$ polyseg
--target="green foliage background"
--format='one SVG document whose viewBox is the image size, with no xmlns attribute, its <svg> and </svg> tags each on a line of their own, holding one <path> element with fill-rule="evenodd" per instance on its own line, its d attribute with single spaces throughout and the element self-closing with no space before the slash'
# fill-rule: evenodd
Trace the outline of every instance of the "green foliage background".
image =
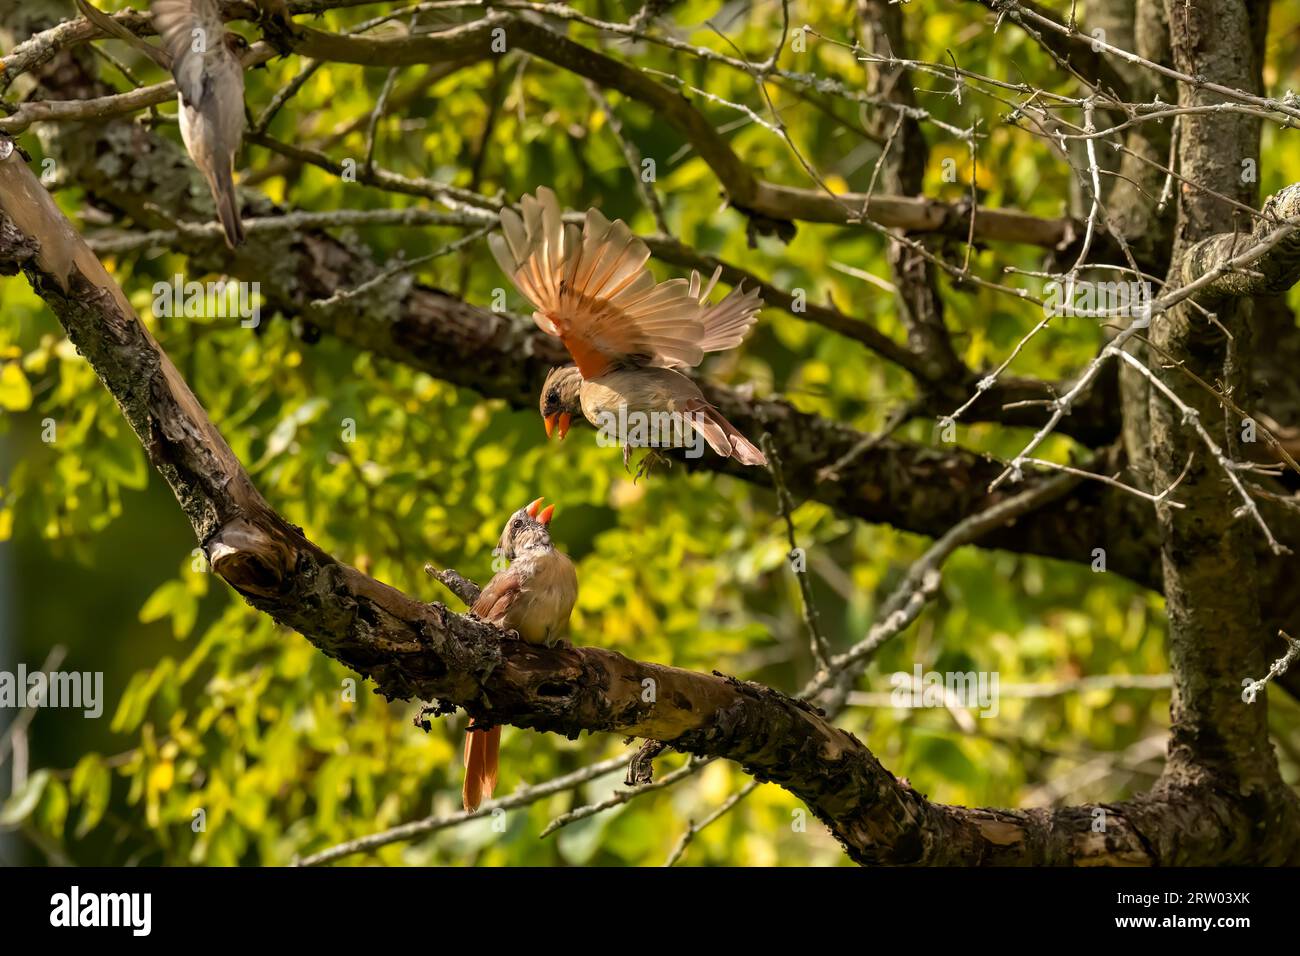
<svg viewBox="0 0 1300 956">
<path fill-rule="evenodd" d="M 352 703 L 343 692 L 352 673 L 255 612 L 195 564 L 191 531 L 107 394 L 22 279 L 0 282 L 0 575 L 10 590 L 6 668 L 37 667 L 56 643 L 69 647 L 65 669 L 105 671 L 107 710 L 99 722 L 62 710 L 36 716 L 30 782 L 0 809 L 0 826 L 31 838 L 5 844 L 5 862 L 67 859 L 86 864 L 274 864 L 412 819 L 458 810 L 462 716 L 413 728 L 414 704 L 388 704 L 363 685 Z M 574 637 L 648 660 L 735 673 L 792 692 L 810 675 L 807 642 L 773 495 L 741 481 L 676 469 L 633 487 L 615 453 L 577 429 L 563 445 L 547 445 L 535 410 L 516 410 L 325 339 L 308 345 L 294 319 L 268 315 L 255 334 L 231 319 L 149 318 L 153 283 L 186 271 L 186 261 L 164 251 L 108 263 L 270 502 L 333 554 L 412 594 L 459 605 L 421 572 L 426 560 L 486 581 L 498 531 L 508 513 L 539 494 L 559 502 L 555 538 L 578 564 L 582 586 Z M 951 560 L 939 602 L 874 662 L 859 689 L 886 692 L 894 670 L 999 671 L 1003 685 L 1095 674 L 1166 672 L 1162 602 L 1113 575 L 1058 562 L 966 549 Z M 380 125 L 376 160 L 386 168 L 510 196 L 550 183 L 570 207 L 594 205 L 651 233 L 617 142 L 578 78 L 514 54 L 430 84 L 408 69 L 396 89 L 415 93 Z M 969 735 L 943 710 L 852 709 L 841 719 L 898 775 L 941 802 L 1012 806 L 1043 799 L 1036 787 L 1157 733 L 1167 724 L 1167 692 L 1111 691 L 1003 703 Z M 619 773 L 508 814 L 504 834 L 483 820 L 348 860 L 349 864 L 653 864 L 662 862 L 685 828 L 747 782 L 737 767 L 716 762 L 695 778 L 539 839 L 553 816 L 614 790 Z M 654 158 L 670 225 L 681 239 L 902 335 L 892 298 L 835 265 L 888 275 L 882 242 L 869 231 L 802 224 L 788 246 L 768 237 L 749 248 L 742 216 L 721 206 L 716 178 L 657 115 L 610 96 L 642 154 Z M 906 377 L 857 345 L 770 307 L 742 350 L 710 359 L 705 374 L 873 431 L 911 391 Z M 882 597 L 926 541 L 845 519 L 812 502 L 796 513 L 825 627 L 839 648 L 863 635 Z M 982 121 L 978 178 L 983 203 L 1058 216 L 1071 193 L 1068 169 L 1028 134 L 1001 121 L 1009 106 L 968 89 L 960 106 L 941 77 L 916 74 L 922 105 L 957 127 Z M 815 820 L 799 831 L 795 797 L 766 784 L 696 840 L 687 864 L 842 864 L 845 858 Z M 959 62 L 996 77 L 1066 90 L 1048 58 L 1008 23 L 995 36 L 977 5 L 916 2 L 905 9 L 916 58 Z M 867 189 L 877 150 L 864 147 L 856 108 L 828 98 L 829 112 L 773 87 L 793 139 L 835 188 Z M 269 130 L 276 138 L 311 144 L 371 110 L 386 71 L 333 65 L 316 73 Z M 943 280 L 949 320 L 964 358 L 975 367 L 1001 360 L 1038 317 L 1029 306 Z M 500 794 L 623 752 L 622 740 L 604 735 L 571 741 L 506 728 Z M 710 19 L 755 60 L 768 55 L 780 32 L 778 4 L 678 3 L 670 16 L 700 45 L 733 52 L 704 22 Z M 302 209 L 372 208 L 420 203 L 302 169 L 257 184 L 273 198 Z M 612 52 L 732 102 L 764 108 L 751 76 L 651 46 L 611 46 Z M 808 184 L 794 154 L 770 132 L 717 102 L 700 104 L 750 164 L 777 182 Z M 1096 324 L 1074 318 L 1037 336 L 1015 366 L 1023 374 L 1065 378 L 1088 360 L 1102 339 Z M 483 244 L 420 269 L 420 280 L 486 305 L 504 280 Z M 957 201 L 969 187 L 967 146 L 932 128 L 928 194 Z M 785 52 L 782 65 L 861 87 L 862 71 L 848 49 L 810 37 L 807 53 Z M 1157 761 L 1077 777 L 1063 800 L 1118 799 L 1150 783 Z M 359 230 L 379 259 L 426 254 L 458 235 L 453 230 L 386 227 Z M 1296 84 L 1300 12 L 1277 4 L 1270 47 L 1269 88 Z M 852 5 L 792 3 L 792 20 L 851 41 Z M 257 115 L 301 64 L 281 59 L 249 75 L 248 101 Z M 1268 133 L 1261 172 L 1263 193 L 1300 179 L 1300 155 L 1278 149 Z M 959 441 L 992 454 L 1014 453 L 1028 436 L 1013 429 L 962 427 Z M 1272 696 L 1287 780 L 1298 778 L 1294 703 Z M 975 269 L 999 279 L 1003 265 L 1037 268 L 1034 249 L 1000 247 L 976 252 Z M 363 131 L 328 147 L 335 158 L 364 156 Z M 494 96 L 501 98 L 475 184 L 471 173 Z M 323 28 L 341 29 L 375 13 L 373 9 L 326 14 Z M 270 164 L 267 151 L 245 146 L 245 176 Z M 633 8 L 594 2 L 581 10 L 625 20 Z M 74 183 L 57 194 L 75 220 L 84 200 Z M 916 422 L 901 437 L 934 444 L 930 423 Z M 942 182 L 942 160 L 957 162 L 959 183 Z M 1066 461 L 1072 445 L 1058 438 L 1047 452 Z M 41 441 L 43 420 L 57 423 L 57 441 Z M 341 440 L 344 420 L 356 421 L 356 442 Z M 201 807 L 207 829 L 190 826 Z"/>
</svg>

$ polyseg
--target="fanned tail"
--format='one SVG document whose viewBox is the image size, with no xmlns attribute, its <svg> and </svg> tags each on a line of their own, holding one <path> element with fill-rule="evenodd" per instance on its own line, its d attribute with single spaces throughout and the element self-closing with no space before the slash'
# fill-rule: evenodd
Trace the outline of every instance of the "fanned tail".
<svg viewBox="0 0 1300 956">
<path fill-rule="evenodd" d="M 495 726 L 487 730 L 479 730 L 472 728 L 467 732 L 464 752 L 465 776 L 462 793 L 464 810 L 474 812 L 484 799 L 491 799 L 498 778 L 501 726 Z"/>
</svg>

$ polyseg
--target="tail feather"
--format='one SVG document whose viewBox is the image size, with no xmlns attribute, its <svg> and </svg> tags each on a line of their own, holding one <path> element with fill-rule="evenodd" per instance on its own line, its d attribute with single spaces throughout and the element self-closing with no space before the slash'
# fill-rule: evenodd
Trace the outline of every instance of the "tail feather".
<svg viewBox="0 0 1300 956">
<path fill-rule="evenodd" d="M 726 426 L 729 430 L 729 435 L 732 441 L 732 457 L 742 464 L 752 466 L 767 466 L 767 460 L 762 451 L 735 428 L 727 421 Z"/>
<path fill-rule="evenodd" d="M 467 732 L 464 752 L 465 776 L 462 793 L 464 810 L 474 812 L 484 799 L 490 799 L 494 791 L 498 778 L 501 726 L 496 726 L 486 730 L 471 729 Z"/>
<path fill-rule="evenodd" d="M 228 165 L 221 165 L 214 173 L 210 186 L 218 217 L 223 228 L 228 246 L 233 249 L 244 241 L 245 234 L 240 215 L 238 195 L 233 180 L 233 173 Z"/>
<path fill-rule="evenodd" d="M 713 449 L 721 456 L 733 458 L 745 465 L 758 466 L 766 465 L 767 461 L 761 450 L 749 440 L 714 407 L 703 401 L 691 402 L 688 410 L 697 416 L 693 421 L 694 425 Z"/>
</svg>

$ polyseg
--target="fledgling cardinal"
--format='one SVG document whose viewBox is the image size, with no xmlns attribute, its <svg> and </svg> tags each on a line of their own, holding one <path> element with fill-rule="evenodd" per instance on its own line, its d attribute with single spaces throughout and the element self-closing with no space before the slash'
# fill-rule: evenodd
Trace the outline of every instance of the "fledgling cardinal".
<svg viewBox="0 0 1300 956">
<path fill-rule="evenodd" d="M 132 44 L 173 75 L 177 88 L 181 137 L 190 156 L 207 181 L 228 245 L 233 249 L 245 239 L 233 177 L 235 157 L 239 149 L 245 125 L 242 55 L 248 48 L 247 40 L 235 33 L 227 33 L 216 0 L 152 0 L 153 25 L 162 39 L 162 50 L 141 39 L 85 0 L 76 0 L 83 14 L 100 28 Z"/>
<path fill-rule="evenodd" d="M 529 643 L 549 646 L 568 635 L 570 617 L 578 595 L 578 581 L 572 561 L 552 545 L 548 527 L 554 512 L 554 504 L 541 509 L 542 497 L 512 515 L 502 533 L 497 551 L 512 563 L 492 577 L 470 610 L 475 617 L 506 630 L 512 630 Z M 464 808 L 472 813 L 485 797 L 490 799 L 497 780 L 501 729 L 498 725 L 486 730 L 473 729 L 472 721 L 464 744 L 465 776 L 462 795 Z"/>
<path fill-rule="evenodd" d="M 698 366 L 705 353 L 737 347 L 755 321 L 762 304 L 756 290 L 735 289 L 717 304 L 707 304 L 721 269 L 702 290 L 700 275 L 657 283 L 646 266 L 651 252 L 620 219 L 610 222 L 597 209 L 588 209 L 583 230 L 563 223 L 555 194 L 545 186 L 521 199 L 522 217 L 512 209 L 501 210 L 501 233 L 488 238 L 497 262 L 534 307 L 534 320 L 543 331 L 560 338 L 577 365 L 553 370 L 543 388 L 540 406 L 549 437 L 557 427 L 562 438 L 579 410 L 594 426 L 619 418 L 620 409 L 646 417 L 669 412 L 681 417 L 702 435 L 715 452 L 748 465 L 765 465 L 764 454 L 726 419 L 680 369 Z M 624 461 L 626 466 L 632 446 L 624 439 Z"/>
</svg>

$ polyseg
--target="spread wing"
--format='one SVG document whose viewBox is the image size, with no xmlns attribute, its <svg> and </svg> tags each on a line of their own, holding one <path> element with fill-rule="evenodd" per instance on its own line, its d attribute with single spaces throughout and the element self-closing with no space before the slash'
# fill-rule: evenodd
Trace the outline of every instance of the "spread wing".
<svg viewBox="0 0 1300 956">
<path fill-rule="evenodd" d="M 173 60 L 172 71 L 178 89 L 187 104 L 198 106 L 205 94 L 204 59 L 206 55 L 219 56 L 229 55 L 225 47 L 225 27 L 215 0 L 153 0 L 151 6 L 155 28 L 162 38 L 164 48 Z"/>
<path fill-rule="evenodd" d="M 666 367 L 697 366 L 703 357 L 704 315 L 697 296 L 692 298 L 687 280 L 679 279 L 658 283 L 645 266 L 651 253 L 620 219 L 611 222 L 595 209 L 588 210 L 583 230 L 563 223 L 558 202 L 552 190 L 541 186 L 534 197 L 525 195 L 521 201 L 522 217 L 511 208 L 501 211 L 502 232 L 488 239 L 498 263 L 535 308 L 534 319 L 543 331 L 561 338 L 585 379 L 596 378 L 618 365 Z"/>
<path fill-rule="evenodd" d="M 722 270 L 719 265 L 707 284 L 701 290 L 701 275 L 693 270 L 690 282 L 689 293 L 704 309 L 702 320 L 704 328 L 704 336 L 700 344 L 703 352 L 715 352 L 728 350 L 737 347 L 743 340 L 756 322 L 758 313 L 764 304 L 757 289 L 745 290 L 739 284 L 720 301 L 710 306 L 706 301 L 716 285 Z"/>
<path fill-rule="evenodd" d="M 77 6 L 85 17 L 108 35 L 123 40 L 148 56 L 165 69 L 171 70 L 171 58 L 166 53 L 132 33 L 110 16 L 101 11 L 86 0 L 77 0 Z"/>
</svg>

